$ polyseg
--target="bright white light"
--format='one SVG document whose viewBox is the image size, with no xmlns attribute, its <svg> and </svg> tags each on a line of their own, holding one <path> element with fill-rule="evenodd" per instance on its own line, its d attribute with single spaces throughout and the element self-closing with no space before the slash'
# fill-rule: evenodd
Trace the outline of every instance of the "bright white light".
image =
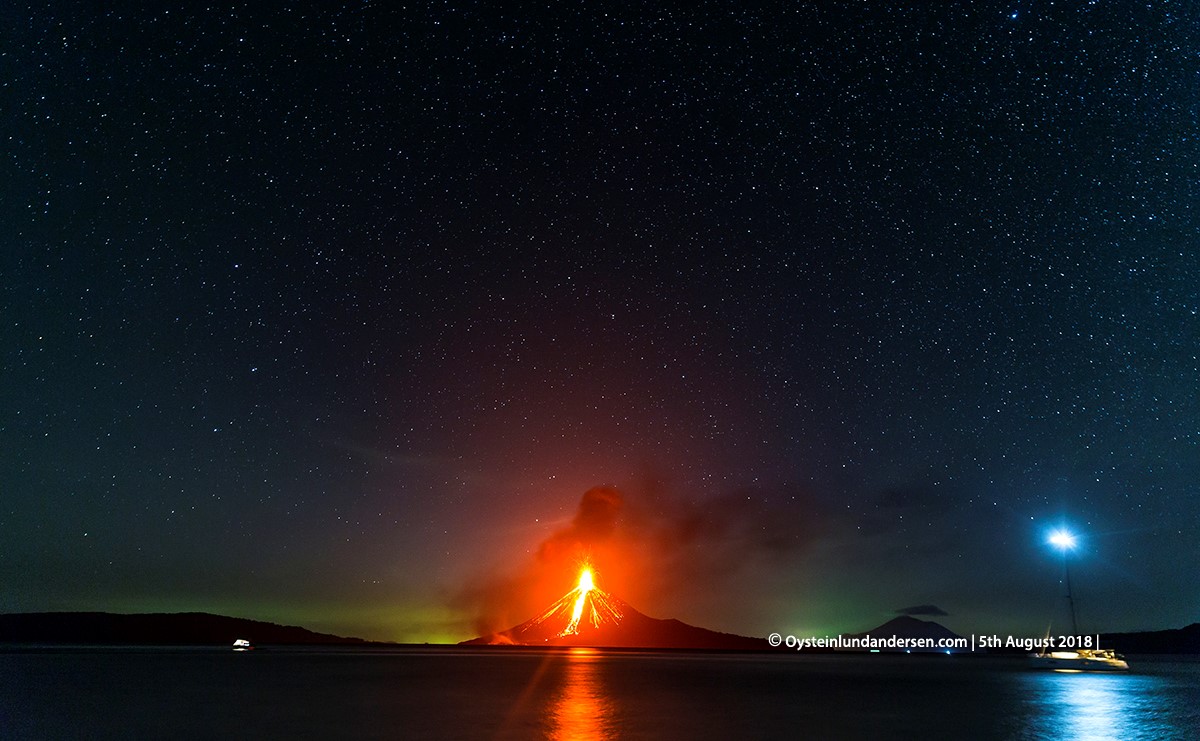
<svg viewBox="0 0 1200 741">
<path fill-rule="evenodd" d="M 1076 536 L 1065 530 L 1057 530 L 1052 532 L 1049 538 L 1049 543 L 1063 550 L 1074 549 L 1077 544 Z"/>
</svg>

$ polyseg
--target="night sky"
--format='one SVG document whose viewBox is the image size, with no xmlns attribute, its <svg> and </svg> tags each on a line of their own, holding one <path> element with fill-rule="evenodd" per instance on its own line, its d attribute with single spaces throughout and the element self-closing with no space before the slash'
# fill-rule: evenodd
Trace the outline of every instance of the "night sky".
<svg viewBox="0 0 1200 741">
<path fill-rule="evenodd" d="M 743 634 L 863 631 L 910 607 L 958 631 L 1039 635 L 1060 615 L 1062 559 L 1044 540 L 1063 523 L 1083 538 L 1070 563 L 1084 631 L 1176 628 L 1200 619 L 1200 353 L 1200 11 L 1187 2 L 1033 2 L 966 3 L 623 4 L 330 3 L 158 4 L 53 2 L 0 10 L 0 109 L 4 136 L 0 220 L 0 610 L 210 611 L 383 640 L 452 641 L 524 620 L 571 587 L 579 547 L 592 553 L 600 586 L 648 614 Z M 585 491 L 604 484 L 604 508 L 579 510 Z"/>
</svg>

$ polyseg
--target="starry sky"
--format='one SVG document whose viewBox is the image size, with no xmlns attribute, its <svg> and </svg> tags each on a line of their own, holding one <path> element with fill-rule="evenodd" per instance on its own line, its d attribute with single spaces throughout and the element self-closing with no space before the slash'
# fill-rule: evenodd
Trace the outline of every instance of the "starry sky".
<svg viewBox="0 0 1200 741">
<path fill-rule="evenodd" d="M 515 624 L 569 589 L 572 563 L 545 564 L 565 537 L 592 552 L 600 585 L 648 614 L 745 634 L 863 631 L 903 611 L 930 614 L 956 631 L 1041 635 L 1060 606 L 1062 560 L 1045 542 L 1048 529 L 1066 524 L 1082 536 L 1070 566 L 1085 631 L 1175 628 L 1200 619 L 1193 564 L 1200 563 L 1200 139 L 1200 14 L 1187 2 L 748 3 L 215 3 L 16 4 L 3 10 L 0 88 L 5 164 L 0 186 L 0 610 L 212 611 L 385 640 L 438 641 L 469 639 L 483 625 Z M 594 528 L 584 492 L 615 486 Z"/>
</svg>

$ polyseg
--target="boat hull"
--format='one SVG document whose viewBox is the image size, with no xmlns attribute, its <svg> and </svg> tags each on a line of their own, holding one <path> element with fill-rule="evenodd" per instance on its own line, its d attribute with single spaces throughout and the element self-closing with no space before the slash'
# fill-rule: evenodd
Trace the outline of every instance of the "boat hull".
<svg viewBox="0 0 1200 741">
<path fill-rule="evenodd" d="M 1054 652 L 1050 654 L 1035 654 L 1030 656 L 1030 665 L 1034 668 L 1064 671 L 1113 672 L 1129 671 L 1129 667 L 1127 661 L 1110 651 Z"/>
</svg>

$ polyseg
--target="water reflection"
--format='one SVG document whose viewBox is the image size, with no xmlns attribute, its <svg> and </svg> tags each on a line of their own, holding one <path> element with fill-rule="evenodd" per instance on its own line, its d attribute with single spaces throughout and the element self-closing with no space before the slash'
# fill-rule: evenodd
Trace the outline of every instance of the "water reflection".
<svg viewBox="0 0 1200 741">
<path fill-rule="evenodd" d="M 615 738 L 612 702 L 605 692 L 600 664 L 602 657 L 597 650 L 585 648 L 572 648 L 567 654 L 561 691 L 550 710 L 550 738 L 559 741 L 598 741 Z"/>
<path fill-rule="evenodd" d="M 1039 738 L 1072 739 L 1159 739 L 1167 728 L 1163 725 L 1161 699 L 1154 677 L 1122 674 L 1105 674 L 1050 672 L 1029 675 L 1031 698 L 1037 706 L 1036 725 Z"/>
</svg>

